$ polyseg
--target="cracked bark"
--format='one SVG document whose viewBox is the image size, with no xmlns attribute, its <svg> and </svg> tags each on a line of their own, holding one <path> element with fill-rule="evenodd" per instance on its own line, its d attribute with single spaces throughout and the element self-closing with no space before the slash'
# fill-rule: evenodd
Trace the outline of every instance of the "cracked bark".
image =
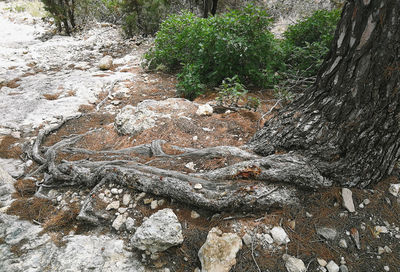
<svg viewBox="0 0 400 272">
<path fill-rule="evenodd" d="M 313 89 L 270 121 L 254 136 L 249 145 L 257 153 L 265 156 L 278 151 L 290 152 L 306 158 L 309 162 L 317 167 L 323 176 L 340 186 L 355 186 L 364 187 L 381 179 L 391 173 L 399 157 L 400 131 L 399 127 L 400 109 L 399 100 L 400 80 L 400 2 L 396 0 L 380 1 L 368 1 L 355 0 L 346 2 L 331 50 L 320 71 Z"/>
</svg>

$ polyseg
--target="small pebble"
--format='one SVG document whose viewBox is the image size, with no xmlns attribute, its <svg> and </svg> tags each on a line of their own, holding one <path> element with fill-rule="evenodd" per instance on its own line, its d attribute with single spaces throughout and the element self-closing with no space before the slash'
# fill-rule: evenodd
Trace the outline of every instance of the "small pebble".
<svg viewBox="0 0 400 272">
<path fill-rule="evenodd" d="M 191 217 L 192 219 L 196 219 L 200 217 L 200 213 L 199 215 L 196 211 L 191 211 Z"/>
<path fill-rule="evenodd" d="M 154 209 L 152 210 L 157 209 L 158 205 L 158 204 L 157 200 L 153 200 L 150 205 L 151 205 L 151 209 Z"/>
<path fill-rule="evenodd" d="M 203 188 L 201 184 L 199 183 L 198 183 L 194 185 L 194 189 L 199 190 L 201 190 Z"/>
<path fill-rule="evenodd" d="M 384 266 L 384 270 L 386 271 L 390 271 L 390 270 L 389 266 Z"/>
</svg>

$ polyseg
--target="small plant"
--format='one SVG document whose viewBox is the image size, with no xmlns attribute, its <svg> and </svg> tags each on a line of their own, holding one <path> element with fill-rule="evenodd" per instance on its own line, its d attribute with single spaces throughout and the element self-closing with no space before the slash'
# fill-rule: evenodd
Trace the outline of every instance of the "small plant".
<svg viewBox="0 0 400 272">
<path fill-rule="evenodd" d="M 237 75 L 233 77 L 224 79 L 222 83 L 218 89 L 220 90 L 216 99 L 218 105 L 226 108 L 230 108 L 235 109 L 244 108 L 256 111 L 260 103 L 259 99 L 251 96 L 247 96 L 248 91 L 246 90 L 244 85 L 240 83 L 240 81 Z"/>
<path fill-rule="evenodd" d="M 177 87 L 178 94 L 190 100 L 191 100 L 195 99 L 198 95 L 202 94 L 206 86 L 202 83 L 201 82 L 199 75 L 199 66 L 192 64 L 190 65 L 186 65 L 183 70 L 182 73 L 178 74 L 178 79 L 179 81 Z"/>
</svg>

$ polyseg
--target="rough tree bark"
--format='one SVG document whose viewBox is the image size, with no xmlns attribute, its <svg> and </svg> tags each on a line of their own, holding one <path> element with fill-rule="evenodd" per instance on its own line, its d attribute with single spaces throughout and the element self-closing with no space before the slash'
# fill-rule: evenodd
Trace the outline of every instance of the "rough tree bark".
<svg viewBox="0 0 400 272">
<path fill-rule="evenodd" d="M 203 18 L 208 18 L 208 14 L 210 11 L 213 16 L 217 13 L 216 12 L 217 8 L 218 0 L 204 0 L 204 7 L 203 14 Z"/>
<path fill-rule="evenodd" d="M 346 3 L 335 36 L 332 48 L 319 73 L 314 88 L 287 108 L 283 109 L 258 132 L 244 149 L 226 146 L 202 149 L 173 147 L 179 154 L 170 156 L 163 151 L 162 140 L 121 150 L 95 151 L 73 147 L 77 141 L 91 132 L 66 138 L 50 147 L 40 148 L 46 136 L 59 128 L 62 124 L 41 130 L 32 149 L 32 158 L 41 165 L 38 171 L 44 170 L 48 173 L 42 183 L 38 184 L 41 188 L 59 186 L 85 185 L 93 189 L 83 205 L 79 218 L 97 224 L 101 219 L 93 209 L 92 196 L 107 182 L 117 183 L 142 191 L 171 198 L 200 207 L 217 211 L 226 210 L 264 210 L 271 206 L 285 205 L 297 202 L 298 198 L 295 188 L 313 189 L 335 185 L 362 187 L 379 180 L 391 172 L 400 154 L 400 4 L 399 0 L 353 0 Z M 206 172 L 187 174 L 139 163 L 137 159 L 142 156 L 165 165 L 180 165 L 184 157 L 193 160 L 200 157 L 206 159 L 234 157 L 233 163 L 222 168 Z M 57 162 L 57 156 L 60 152 L 95 156 L 96 160 L 68 161 Z"/>
<path fill-rule="evenodd" d="M 266 124 L 253 138 L 249 146 L 257 153 L 265 156 L 278 152 L 290 152 L 306 158 L 310 164 L 315 165 L 324 177 L 341 186 L 358 186 L 363 187 L 376 182 L 392 172 L 400 153 L 400 39 L 400 0 L 352 0 L 345 4 L 331 50 L 320 71 L 313 89 Z"/>
</svg>

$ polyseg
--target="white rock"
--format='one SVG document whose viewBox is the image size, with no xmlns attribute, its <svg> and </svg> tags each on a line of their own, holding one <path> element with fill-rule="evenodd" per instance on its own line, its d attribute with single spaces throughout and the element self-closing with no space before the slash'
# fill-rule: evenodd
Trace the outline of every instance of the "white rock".
<svg viewBox="0 0 400 272">
<path fill-rule="evenodd" d="M 389 266 L 384 266 L 384 270 L 386 271 L 390 271 L 390 270 Z"/>
<path fill-rule="evenodd" d="M 352 191 L 346 188 L 342 188 L 342 194 L 343 204 L 342 202 L 343 207 L 347 209 L 350 212 L 355 212 L 355 208 L 352 196 Z"/>
<path fill-rule="evenodd" d="M 270 234 L 263 234 L 263 240 L 267 242 L 268 244 L 272 244 L 274 241 Z"/>
<path fill-rule="evenodd" d="M 192 162 L 190 162 L 186 164 L 185 163 L 185 167 L 193 171 L 195 171 L 195 167 L 194 169 L 195 164 Z"/>
<path fill-rule="evenodd" d="M 272 227 L 271 234 L 276 244 L 280 245 L 285 244 L 286 244 L 291 241 L 290 240 L 287 234 L 283 228 L 278 226 L 273 228 Z"/>
<path fill-rule="evenodd" d="M 385 251 L 385 249 L 383 247 L 379 246 L 378 249 L 378 254 L 380 255 L 384 253 Z"/>
<path fill-rule="evenodd" d="M 200 105 L 197 110 L 196 113 L 197 115 L 201 116 L 212 115 L 213 111 L 213 108 L 208 104 L 203 104 L 205 105 Z"/>
<path fill-rule="evenodd" d="M 127 210 L 128 209 L 124 207 L 120 207 L 119 209 L 118 207 L 118 212 L 121 214 L 125 213 Z"/>
<path fill-rule="evenodd" d="M 200 217 L 200 213 L 199 215 L 196 211 L 192 210 L 191 213 L 191 217 L 192 219 L 196 219 Z"/>
<path fill-rule="evenodd" d="M 320 266 L 325 267 L 327 265 L 327 261 L 323 259 L 317 258 L 317 261 Z"/>
<path fill-rule="evenodd" d="M 394 196 L 397 197 L 399 193 L 400 189 L 400 183 L 396 184 L 391 184 L 389 188 L 389 192 Z"/>
<path fill-rule="evenodd" d="M 347 243 L 345 239 L 340 239 L 339 244 L 340 247 L 346 249 L 348 247 Z"/>
<path fill-rule="evenodd" d="M 178 219 L 172 209 L 167 208 L 157 212 L 144 221 L 142 225 L 137 229 L 131 240 L 132 245 L 137 248 L 142 250 L 146 250 L 152 252 L 160 252 L 165 250 L 173 246 L 180 245 L 183 241 L 183 237 L 181 224 L 179 223 Z"/>
<path fill-rule="evenodd" d="M 153 200 L 150 205 L 151 209 L 154 209 L 152 210 L 157 209 L 158 205 L 158 204 L 157 200 Z"/>
<path fill-rule="evenodd" d="M 307 270 L 307 269 L 303 261 L 287 254 L 284 254 L 282 257 L 285 262 L 285 266 L 288 272 L 306 272 Z"/>
<path fill-rule="evenodd" d="M 202 266 L 202 272 L 229 272 L 232 266 L 236 264 L 236 255 L 238 251 L 242 248 L 242 241 L 238 235 L 233 233 L 224 233 L 217 227 L 212 228 L 208 234 L 206 241 L 200 249 L 198 253 L 199 258 Z"/>
<path fill-rule="evenodd" d="M 111 191 L 112 194 L 117 195 L 119 193 L 117 188 L 112 188 Z"/>
<path fill-rule="evenodd" d="M 369 205 L 371 201 L 368 199 L 364 199 L 363 201 L 364 205 Z"/>
<path fill-rule="evenodd" d="M 391 252 L 392 254 L 392 249 L 390 247 L 386 245 L 384 248 L 385 252 L 390 254 Z"/>
<path fill-rule="evenodd" d="M 122 200 L 123 205 L 128 206 L 129 202 L 131 201 L 131 195 L 129 194 L 124 194 Z"/>
<path fill-rule="evenodd" d="M 326 269 L 327 268 L 329 272 L 339 272 L 339 266 L 332 260 L 326 265 Z"/>
<path fill-rule="evenodd" d="M 246 232 L 242 238 L 243 241 L 246 246 L 250 247 L 252 244 L 252 236 L 247 233 Z"/>
<path fill-rule="evenodd" d="M 108 56 L 105 56 L 100 60 L 98 64 L 98 68 L 102 70 L 110 70 L 108 69 L 112 68 L 113 62 L 113 58 L 111 56 L 107 55 Z"/>
<path fill-rule="evenodd" d="M 194 189 L 199 190 L 201 190 L 203 188 L 201 184 L 198 183 L 194 185 Z"/>
<path fill-rule="evenodd" d="M 378 234 L 381 233 L 387 233 L 389 232 L 387 228 L 388 227 L 382 226 L 375 226 L 375 230 Z"/>
<path fill-rule="evenodd" d="M 194 140 L 192 141 L 197 141 L 198 140 L 198 136 L 196 135 L 195 136 L 194 135 L 192 139 Z"/>
<path fill-rule="evenodd" d="M 118 231 L 122 226 L 125 222 L 126 221 L 126 217 L 123 215 L 118 215 L 114 221 L 113 220 L 112 227 Z"/>
<path fill-rule="evenodd" d="M 135 219 L 131 218 L 132 217 L 127 217 L 125 222 L 125 226 L 127 231 L 131 232 L 136 229 L 135 226 Z"/>
<path fill-rule="evenodd" d="M 317 234 L 318 234 L 324 238 L 328 240 L 334 240 L 336 238 L 337 234 L 337 233 L 336 229 L 331 228 L 327 227 L 318 227 L 316 230 Z"/>
<path fill-rule="evenodd" d="M 109 210 L 115 209 L 117 210 L 119 208 L 120 204 L 120 202 L 118 201 L 114 201 L 110 203 L 106 208 L 107 212 Z"/>
</svg>

